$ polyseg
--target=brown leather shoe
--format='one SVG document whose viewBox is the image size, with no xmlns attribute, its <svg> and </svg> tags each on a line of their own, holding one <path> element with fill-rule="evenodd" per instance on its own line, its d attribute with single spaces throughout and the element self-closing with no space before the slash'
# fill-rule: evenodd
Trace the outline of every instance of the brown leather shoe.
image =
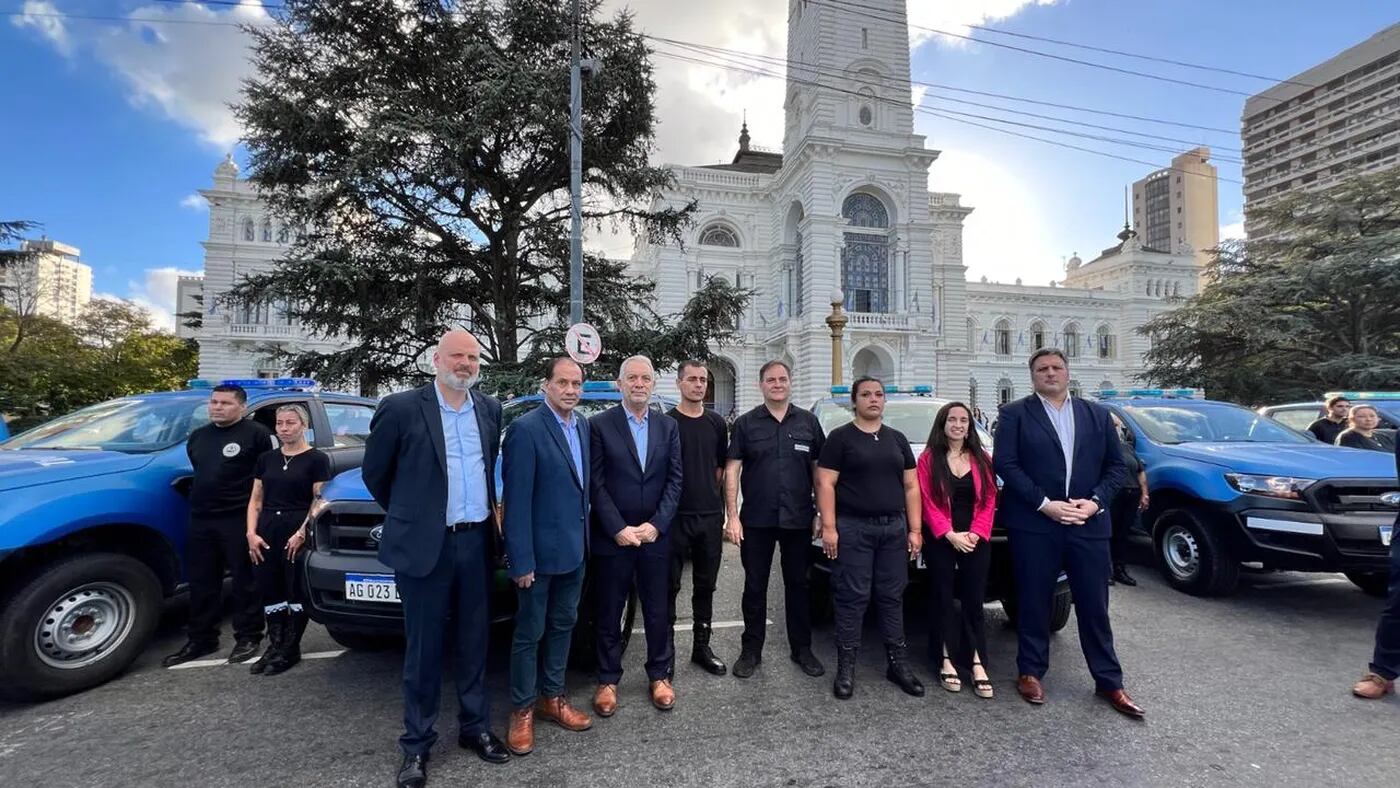
<svg viewBox="0 0 1400 788">
<path fill-rule="evenodd" d="M 539 698 L 535 708 L 535 713 L 539 719 L 552 721 L 564 729 L 577 732 L 590 729 L 593 723 L 589 716 L 571 705 L 565 696 L 561 696 L 552 698 Z"/>
<path fill-rule="evenodd" d="M 510 715 L 506 743 L 507 749 L 516 756 L 525 756 L 532 752 L 534 743 L 534 713 L 532 709 L 528 708 L 513 710 Z"/>
<path fill-rule="evenodd" d="M 596 690 L 592 702 L 595 712 L 602 717 L 610 717 L 615 713 L 617 706 L 617 689 L 615 684 L 600 684 Z"/>
<path fill-rule="evenodd" d="M 674 706 L 676 698 L 675 693 L 670 681 L 666 679 L 651 681 L 651 699 L 653 704 L 657 709 L 665 711 L 671 710 Z"/>
<path fill-rule="evenodd" d="M 1114 709 L 1120 713 L 1136 719 L 1142 719 L 1145 715 L 1145 710 L 1136 704 L 1123 688 L 1111 691 L 1096 690 L 1097 695 L 1108 700 Z"/>
<path fill-rule="evenodd" d="M 1352 687 L 1352 692 L 1357 697 L 1372 700 L 1379 699 L 1395 691 L 1395 680 L 1388 680 L 1372 672 L 1368 672 Z"/>
<path fill-rule="evenodd" d="M 1033 676 L 1021 675 L 1017 681 L 1017 690 L 1023 699 L 1034 705 L 1040 705 L 1045 703 L 1046 699 L 1043 687 L 1039 679 Z"/>
</svg>

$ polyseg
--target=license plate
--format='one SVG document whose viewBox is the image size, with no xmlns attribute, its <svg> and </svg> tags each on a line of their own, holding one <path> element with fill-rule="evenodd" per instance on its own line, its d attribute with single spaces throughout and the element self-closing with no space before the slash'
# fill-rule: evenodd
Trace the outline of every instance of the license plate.
<svg viewBox="0 0 1400 788">
<path fill-rule="evenodd" d="M 390 575 L 379 575 L 345 574 L 345 598 L 349 601 L 360 601 L 395 604 L 401 603 L 394 577 Z"/>
<path fill-rule="evenodd" d="M 1393 525 L 1385 525 L 1383 526 L 1379 526 L 1379 533 L 1381 542 L 1383 546 L 1389 546 L 1392 544 L 1393 532 Z"/>
</svg>

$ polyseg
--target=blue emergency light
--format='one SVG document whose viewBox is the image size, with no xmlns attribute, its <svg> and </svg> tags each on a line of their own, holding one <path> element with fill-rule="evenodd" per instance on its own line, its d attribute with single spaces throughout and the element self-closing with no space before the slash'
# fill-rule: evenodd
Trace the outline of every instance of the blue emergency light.
<svg viewBox="0 0 1400 788">
<path fill-rule="evenodd" d="M 1349 400 L 1400 400 L 1400 392 L 1339 391 L 1341 392 L 1329 392 L 1323 395 L 1323 400 L 1335 397 L 1339 397 Z"/>
<path fill-rule="evenodd" d="M 202 379 L 187 380 L 187 387 L 193 389 L 210 389 L 220 385 L 235 385 L 245 389 L 315 389 L 318 385 L 314 379 L 306 378 L 248 379 L 224 379 L 220 380 Z"/>
<path fill-rule="evenodd" d="M 832 386 L 830 389 L 831 394 L 836 395 L 840 395 L 842 394 L 849 395 L 851 391 L 850 387 L 846 385 L 839 385 L 837 386 Z"/>
<path fill-rule="evenodd" d="M 593 392 L 604 391 L 616 391 L 616 383 L 609 381 L 585 381 L 583 384 L 583 391 Z"/>
</svg>

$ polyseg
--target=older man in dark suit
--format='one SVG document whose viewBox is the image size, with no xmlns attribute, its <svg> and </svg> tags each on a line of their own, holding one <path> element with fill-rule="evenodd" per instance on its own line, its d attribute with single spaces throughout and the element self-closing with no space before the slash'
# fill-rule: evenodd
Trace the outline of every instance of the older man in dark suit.
<svg viewBox="0 0 1400 788">
<path fill-rule="evenodd" d="M 437 378 L 425 387 L 385 397 L 373 418 L 362 469 L 365 485 L 386 513 L 378 558 L 393 570 L 403 609 L 407 642 L 403 675 L 405 733 L 399 739 L 404 758 L 396 782 L 402 788 L 417 788 L 426 784 L 429 753 L 437 738 L 434 728 L 439 706 L 443 652 L 450 619 L 454 651 L 454 676 L 459 702 L 459 743 L 490 763 L 504 763 L 510 756 L 503 743 L 489 731 L 484 675 L 489 629 L 489 588 L 492 567 L 495 494 L 492 474 L 500 440 L 501 406 L 495 398 L 471 390 L 479 375 L 481 348 L 474 335 L 456 329 L 443 335 L 432 358 Z"/>
<path fill-rule="evenodd" d="M 669 618 L 670 546 L 667 535 L 678 506 L 683 480 L 683 467 L 677 422 L 649 408 L 656 375 L 650 359 L 637 355 L 624 361 L 617 381 L 624 403 L 590 419 L 593 568 L 597 591 L 597 619 L 598 685 L 592 705 L 601 717 L 610 717 L 617 708 L 617 685 L 622 675 L 620 622 L 628 596 L 635 584 L 642 610 L 647 644 L 646 672 L 650 681 L 651 702 L 660 710 L 670 710 L 676 701 L 670 678 L 673 647 Z"/>
<path fill-rule="evenodd" d="M 545 403 L 515 420 L 506 434 L 503 457 L 504 537 L 510 577 L 516 583 L 518 604 L 510 663 L 512 713 L 506 743 L 512 754 L 525 755 L 534 750 L 534 719 L 549 720 L 571 732 L 589 729 L 593 720 L 570 704 L 565 693 L 565 672 L 585 574 L 584 562 L 588 528 L 590 443 L 588 424 L 576 411 L 583 385 L 583 368 L 567 356 L 550 360 L 542 386 Z"/>
<path fill-rule="evenodd" d="M 1056 580 L 1062 569 L 1068 574 L 1076 609 L 1081 645 L 1098 692 L 1120 713 L 1140 719 L 1146 713 L 1123 690 L 1122 671 L 1114 649 L 1108 611 L 1111 525 L 1106 509 L 1125 478 L 1126 468 L 1109 411 L 1101 405 L 1069 396 L 1067 361 L 1061 351 L 1047 348 L 1035 352 L 1029 363 L 1035 394 L 1001 407 L 995 441 L 994 468 L 1005 484 L 998 504 L 1009 532 L 1018 601 L 1018 691 L 1026 701 L 1038 705 L 1046 701 L 1041 681 L 1049 666 L 1049 619 Z"/>
</svg>

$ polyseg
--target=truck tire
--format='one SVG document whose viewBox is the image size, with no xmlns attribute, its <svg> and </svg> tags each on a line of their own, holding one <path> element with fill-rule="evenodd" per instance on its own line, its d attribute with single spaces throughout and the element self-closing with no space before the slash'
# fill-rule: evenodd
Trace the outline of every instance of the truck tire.
<svg viewBox="0 0 1400 788">
<path fill-rule="evenodd" d="M 1168 583 L 1176 589 L 1195 596 L 1226 596 L 1234 591 L 1238 583 L 1241 567 L 1223 539 L 1189 510 L 1179 508 L 1164 511 L 1156 520 L 1153 530 L 1156 561 L 1161 572 Z"/>
<path fill-rule="evenodd" d="M 1050 620 L 1050 633 L 1060 632 L 1067 625 L 1072 609 L 1072 595 L 1067 587 L 1056 591 L 1052 601 Z M 1014 630 L 1017 626 L 1019 611 L 1014 589 L 1004 596 L 1001 600 L 1003 610 L 1007 617 L 1007 625 Z"/>
<path fill-rule="evenodd" d="M 404 640 L 402 635 L 383 633 L 366 633 L 341 629 L 327 626 L 327 633 L 338 644 L 347 649 L 354 651 L 375 652 L 391 650 L 403 646 Z"/>
<path fill-rule="evenodd" d="M 1389 574 L 1385 571 L 1376 571 L 1372 572 L 1362 571 L 1350 571 L 1345 573 L 1346 577 L 1365 593 L 1373 597 L 1384 598 L 1388 595 L 1389 587 Z"/>
<path fill-rule="evenodd" d="M 17 700 L 37 700 L 63 696 L 96 686 L 123 672 L 142 651 L 159 622 L 163 599 L 161 584 L 153 571 L 138 559 L 117 553 L 88 553 L 71 556 L 38 569 L 22 584 L 0 612 L 0 691 L 0 695 Z"/>
</svg>

